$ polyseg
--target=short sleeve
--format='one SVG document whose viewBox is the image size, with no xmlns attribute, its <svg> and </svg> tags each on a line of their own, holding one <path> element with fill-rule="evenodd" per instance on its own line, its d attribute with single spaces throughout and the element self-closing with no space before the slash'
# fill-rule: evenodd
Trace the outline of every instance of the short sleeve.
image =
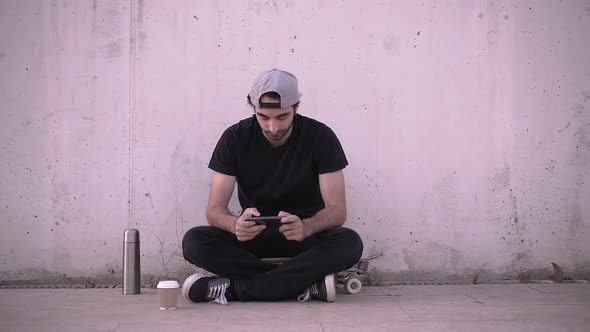
<svg viewBox="0 0 590 332">
<path fill-rule="evenodd" d="M 213 170 L 228 175 L 233 176 L 237 176 L 236 153 L 236 143 L 234 134 L 229 127 L 224 132 L 220 138 L 212 154 L 208 167 Z"/>
<path fill-rule="evenodd" d="M 318 138 L 314 156 L 317 168 L 319 174 L 323 174 L 337 171 L 346 167 L 348 163 L 345 153 L 335 133 L 327 126 L 324 125 L 320 127 L 320 131 L 317 136 Z"/>
</svg>

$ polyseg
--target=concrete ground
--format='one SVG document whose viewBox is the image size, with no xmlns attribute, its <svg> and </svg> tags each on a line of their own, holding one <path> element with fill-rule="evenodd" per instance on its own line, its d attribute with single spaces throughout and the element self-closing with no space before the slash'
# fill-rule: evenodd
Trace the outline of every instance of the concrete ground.
<svg viewBox="0 0 590 332">
<path fill-rule="evenodd" d="M 231 302 L 226 306 L 205 303 L 195 304 L 187 303 L 180 294 L 178 309 L 165 311 L 159 309 L 157 289 L 142 289 L 141 295 L 121 295 L 121 289 L 0 289 L 0 331 L 208 331 L 440 331 L 590 331 L 590 284 L 584 283 L 566 284 L 518 284 L 436 285 L 364 287 L 361 293 L 355 295 L 339 294 L 335 303 L 286 301 L 275 303 L 251 302 L 247 303 Z"/>
</svg>

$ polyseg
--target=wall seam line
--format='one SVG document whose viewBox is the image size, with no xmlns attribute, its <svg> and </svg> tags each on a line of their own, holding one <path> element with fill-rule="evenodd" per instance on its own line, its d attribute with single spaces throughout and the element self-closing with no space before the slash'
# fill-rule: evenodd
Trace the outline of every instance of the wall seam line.
<svg viewBox="0 0 590 332">
<path fill-rule="evenodd" d="M 129 116 L 129 144 L 128 149 L 129 157 L 128 202 L 128 214 L 127 227 L 130 228 L 134 225 L 134 195 L 135 191 L 134 186 L 134 152 L 135 130 L 135 121 L 134 116 L 136 105 L 136 97 L 135 93 L 136 86 L 135 82 L 136 74 L 135 66 L 136 62 L 136 36 L 137 30 L 135 16 L 135 0 L 130 0 L 130 40 L 129 75 Z"/>
</svg>

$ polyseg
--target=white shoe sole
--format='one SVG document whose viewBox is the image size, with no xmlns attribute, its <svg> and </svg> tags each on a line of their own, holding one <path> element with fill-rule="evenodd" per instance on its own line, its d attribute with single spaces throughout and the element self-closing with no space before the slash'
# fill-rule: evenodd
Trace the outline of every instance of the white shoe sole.
<svg viewBox="0 0 590 332">
<path fill-rule="evenodd" d="M 190 302 L 194 302 L 189 298 L 189 291 L 193 284 L 198 280 L 203 277 L 205 277 L 205 275 L 201 273 L 195 273 L 186 278 L 186 279 L 183 284 L 182 289 L 182 293 L 186 300 Z"/>
<path fill-rule="evenodd" d="M 336 295 L 335 274 L 331 274 L 326 276 L 324 282 L 325 282 L 326 292 L 326 301 L 329 302 L 334 302 L 336 297 Z"/>
</svg>

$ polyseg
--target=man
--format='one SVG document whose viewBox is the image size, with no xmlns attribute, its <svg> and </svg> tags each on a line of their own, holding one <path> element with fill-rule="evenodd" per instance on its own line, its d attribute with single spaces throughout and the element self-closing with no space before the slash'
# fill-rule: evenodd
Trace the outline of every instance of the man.
<svg viewBox="0 0 590 332">
<path fill-rule="evenodd" d="M 212 155 L 209 166 L 213 171 L 206 215 L 210 226 L 194 227 L 185 234 L 182 245 L 185 260 L 219 276 L 207 277 L 199 273 L 188 276 L 183 285 L 182 292 L 186 299 L 193 302 L 209 301 L 224 304 L 229 300 L 277 300 L 299 296 L 300 302 L 313 298 L 331 302 L 335 300 L 335 273 L 351 267 L 361 258 L 363 242 L 355 231 L 342 227 L 346 218 L 345 183 L 342 169 L 348 164 L 345 154 L 334 132 L 326 125 L 297 113 L 301 94 L 296 77 L 285 71 L 274 69 L 262 73 L 255 79 L 247 100 L 254 110 L 254 115 L 231 126 L 223 133 Z M 279 228 L 244 220 L 253 216 L 278 216 L 282 217 Z M 240 216 L 233 215 L 227 207 L 236 182 L 240 204 L 243 210 Z M 280 266 L 260 258 L 292 257 Z"/>
</svg>

